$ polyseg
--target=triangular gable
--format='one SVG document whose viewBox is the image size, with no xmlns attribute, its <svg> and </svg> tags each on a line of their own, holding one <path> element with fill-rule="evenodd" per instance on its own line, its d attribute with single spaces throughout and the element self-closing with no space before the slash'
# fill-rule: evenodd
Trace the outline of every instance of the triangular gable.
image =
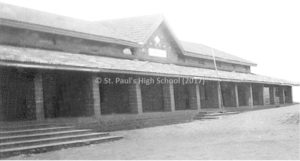
<svg viewBox="0 0 300 161">
<path fill-rule="evenodd" d="M 97 28 L 106 28 L 105 32 L 102 31 L 104 30 L 99 30 L 99 34 L 117 39 L 120 39 L 128 41 L 135 43 L 139 45 L 143 45 L 147 40 L 149 37 L 158 27 L 163 21 L 163 16 L 159 15 L 147 15 L 149 16 L 145 16 L 126 18 L 109 20 L 96 22 L 94 23 L 94 27 Z"/>
<path fill-rule="evenodd" d="M 179 42 L 180 42 L 173 33 L 167 23 L 166 20 L 163 20 L 158 26 L 151 31 L 149 33 L 145 39 L 143 43 L 143 45 L 149 44 L 150 43 L 154 43 L 150 41 L 156 41 L 154 40 L 156 36 L 167 37 L 169 42 L 170 43 L 171 43 L 176 46 L 172 46 L 172 47 L 176 47 L 180 52 L 178 52 L 182 55 L 184 55 L 185 50 L 184 52 L 183 48 Z"/>
</svg>

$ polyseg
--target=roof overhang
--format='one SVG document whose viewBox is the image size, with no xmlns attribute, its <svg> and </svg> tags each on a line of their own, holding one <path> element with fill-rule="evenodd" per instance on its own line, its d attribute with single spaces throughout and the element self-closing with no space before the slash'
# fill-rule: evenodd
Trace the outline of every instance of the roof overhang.
<svg viewBox="0 0 300 161">
<path fill-rule="evenodd" d="M 299 83 L 295 83 L 283 80 L 264 76 L 246 73 L 240 73 L 220 71 L 193 67 L 182 66 L 171 64 L 164 64 L 160 63 L 143 61 L 123 59 L 91 55 L 77 54 L 62 52 L 28 48 L 0 45 L 0 66 L 4 66 L 30 68 L 60 70 L 71 70 L 76 71 L 97 72 L 122 73 L 140 75 L 162 76 L 167 77 L 184 77 L 207 80 L 212 80 L 236 82 L 251 83 L 258 83 L 293 86 L 300 85 Z"/>
</svg>

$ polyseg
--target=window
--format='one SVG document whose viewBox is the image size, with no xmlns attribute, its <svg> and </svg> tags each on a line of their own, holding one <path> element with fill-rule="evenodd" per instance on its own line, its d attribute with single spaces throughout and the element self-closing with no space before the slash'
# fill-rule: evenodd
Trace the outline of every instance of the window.
<svg viewBox="0 0 300 161">
<path fill-rule="evenodd" d="M 167 57 L 167 53 L 166 50 L 159 49 L 149 48 L 148 51 L 149 56 L 159 57 L 166 58 Z"/>
<path fill-rule="evenodd" d="M 154 39 L 155 43 L 158 44 L 159 44 L 161 40 L 160 39 L 157 35 Z"/>
<path fill-rule="evenodd" d="M 133 55 L 132 50 L 129 48 L 125 48 L 124 50 L 123 48 L 123 53 L 126 55 Z"/>
</svg>

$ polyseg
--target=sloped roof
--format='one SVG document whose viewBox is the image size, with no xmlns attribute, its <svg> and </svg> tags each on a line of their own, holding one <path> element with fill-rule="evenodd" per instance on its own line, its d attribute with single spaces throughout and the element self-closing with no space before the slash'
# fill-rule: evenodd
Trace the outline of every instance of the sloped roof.
<svg viewBox="0 0 300 161">
<path fill-rule="evenodd" d="M 180 66 L 172 64 L 164 64 L 160 63 L 116 58 L 87 55 L 45 50 L 28 48 L 16 47 L 4 45 L 0 45 L 0 65 L 15 66 L 37 68 L 72 70 L 80 70 L 96 72 L 107 72 L 135 74 L 168 76 L 173 77 L 189 77 L 207 80 L 214 80 L 238 82 L 245 82 L 284 85 L 299 85 L 299 83 L 295 83 L 288 81 L 255 74 L 230 72 L 192 67 Z"/>
<path fill-rule="evenodd" d="M 211 52 L 214 52 L 214 57 L 215 55 L 216 60 L 223 61 L 232 61 L 233 63 L 236 62 L 242 62 L 246 64 L 255 66 L 256 64 L 247 60 L 241 58 L 234 55 L 230 54 L 227 53 L 211 47 L 201 44 L 194 43 L 190 42 L 181 41 L 182 46 L 186 52 L 185 54 L 189 56 L 203 56 L 203 58 L 209 59 L 213 59 L 213 53 Z"/>
<path fill-rule="evenodd" d="M 164 17 L 161 15 L 148 15 L 146 16 L 117 19 L 110 20 L 95 22 L 94 25 L 97 26 L 103 26 L 107 28 L 113 32 L 113 33 L 104 33 L 100 34 L 103 35 L 107 34 L 107 36 L 112 37 L 119 39 L 123 39 L 129 41 L 141 44 L 145 43 L 151 35 L 150 34 L 157 29 L 160 24 L 164 21 Z M 114 32 L 115 35 L 113 35 Z"/>
<path fill-rule="evenodd" d="M 18 22 L 24 24 L 39 25 L 40 29 L 46 32 L 56 32 L 57 30 L 52 29 L 58 29 L 75 32 L 72 36 L 76 33 L 80 33 L 92 35 L 96 36 L 99 38 L 105 38 L 113 40 L 120 40 L 118 41 L 113 41 L 116 43 L 128 42 L 134 44 L 140 44 L 146 41 L 146 39 L 149 33 L 157 28 L 159 24 L 163 21 L 163 16 L 159 15 L 151 15 L 139 17 L 128 18 L 95 22 L 96 21 L 87 21 L 64 16 L 44 12 L 11 5 L 0 3 L 0 24 L 7 22 L 4 20 L 11 20 L 7 23 L 14 23 L 10 21 Z M 33 26 L 27 26 L 30 27 L 35 27 Z"/>
<path fill-rule="evenodd" d="M 64 16 L 53 14 L 11 5 L 0 3 L 0 24 L 8 24 L 17 27 L 22 27 L 47 32 L 70 35 L 71 36 L 78 36 L 83 38 L 120 44 L 132 46 L 139 46 L 145 44 L 151 35 L 159 26 L 164 21 L 164 17 L 161 15 L 152 15 L 137 17 L 110 20 L 97 22 L 81 20 Z M 183 53 L 188 56 L 212 59 L 210 48 L 204 45 L 184 42 L 177 42 L 186 52 Z M 253 63 L 233 55 L 215 49 L 215 55 L 219 61 L 250 65 L 256 65 Z"/>
</svg>

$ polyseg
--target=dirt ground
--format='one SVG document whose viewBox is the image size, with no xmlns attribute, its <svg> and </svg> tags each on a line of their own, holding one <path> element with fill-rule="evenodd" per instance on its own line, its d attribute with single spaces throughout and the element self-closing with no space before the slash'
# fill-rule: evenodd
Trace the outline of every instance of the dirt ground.
<svg viewBox="0 0 300 161">
<path fill-rule="evenodd" d="M 16 156 L 8 159 L 66 159 L 70 160 L 77 159 L 167 159 L 300 159 L 300 136 L 299 125 L 300 105 L 294 105 L 292 106 L 246 112 L 234 115 L 224 116 L 219 119 L 214 120 L 196 121 L 188 123 L 164 126 L 133 130 L 112 132 L 111 135 L 123 135 L 124 139 L 118 141 L 66 149 L 46 153 Z"/>
</svg>

